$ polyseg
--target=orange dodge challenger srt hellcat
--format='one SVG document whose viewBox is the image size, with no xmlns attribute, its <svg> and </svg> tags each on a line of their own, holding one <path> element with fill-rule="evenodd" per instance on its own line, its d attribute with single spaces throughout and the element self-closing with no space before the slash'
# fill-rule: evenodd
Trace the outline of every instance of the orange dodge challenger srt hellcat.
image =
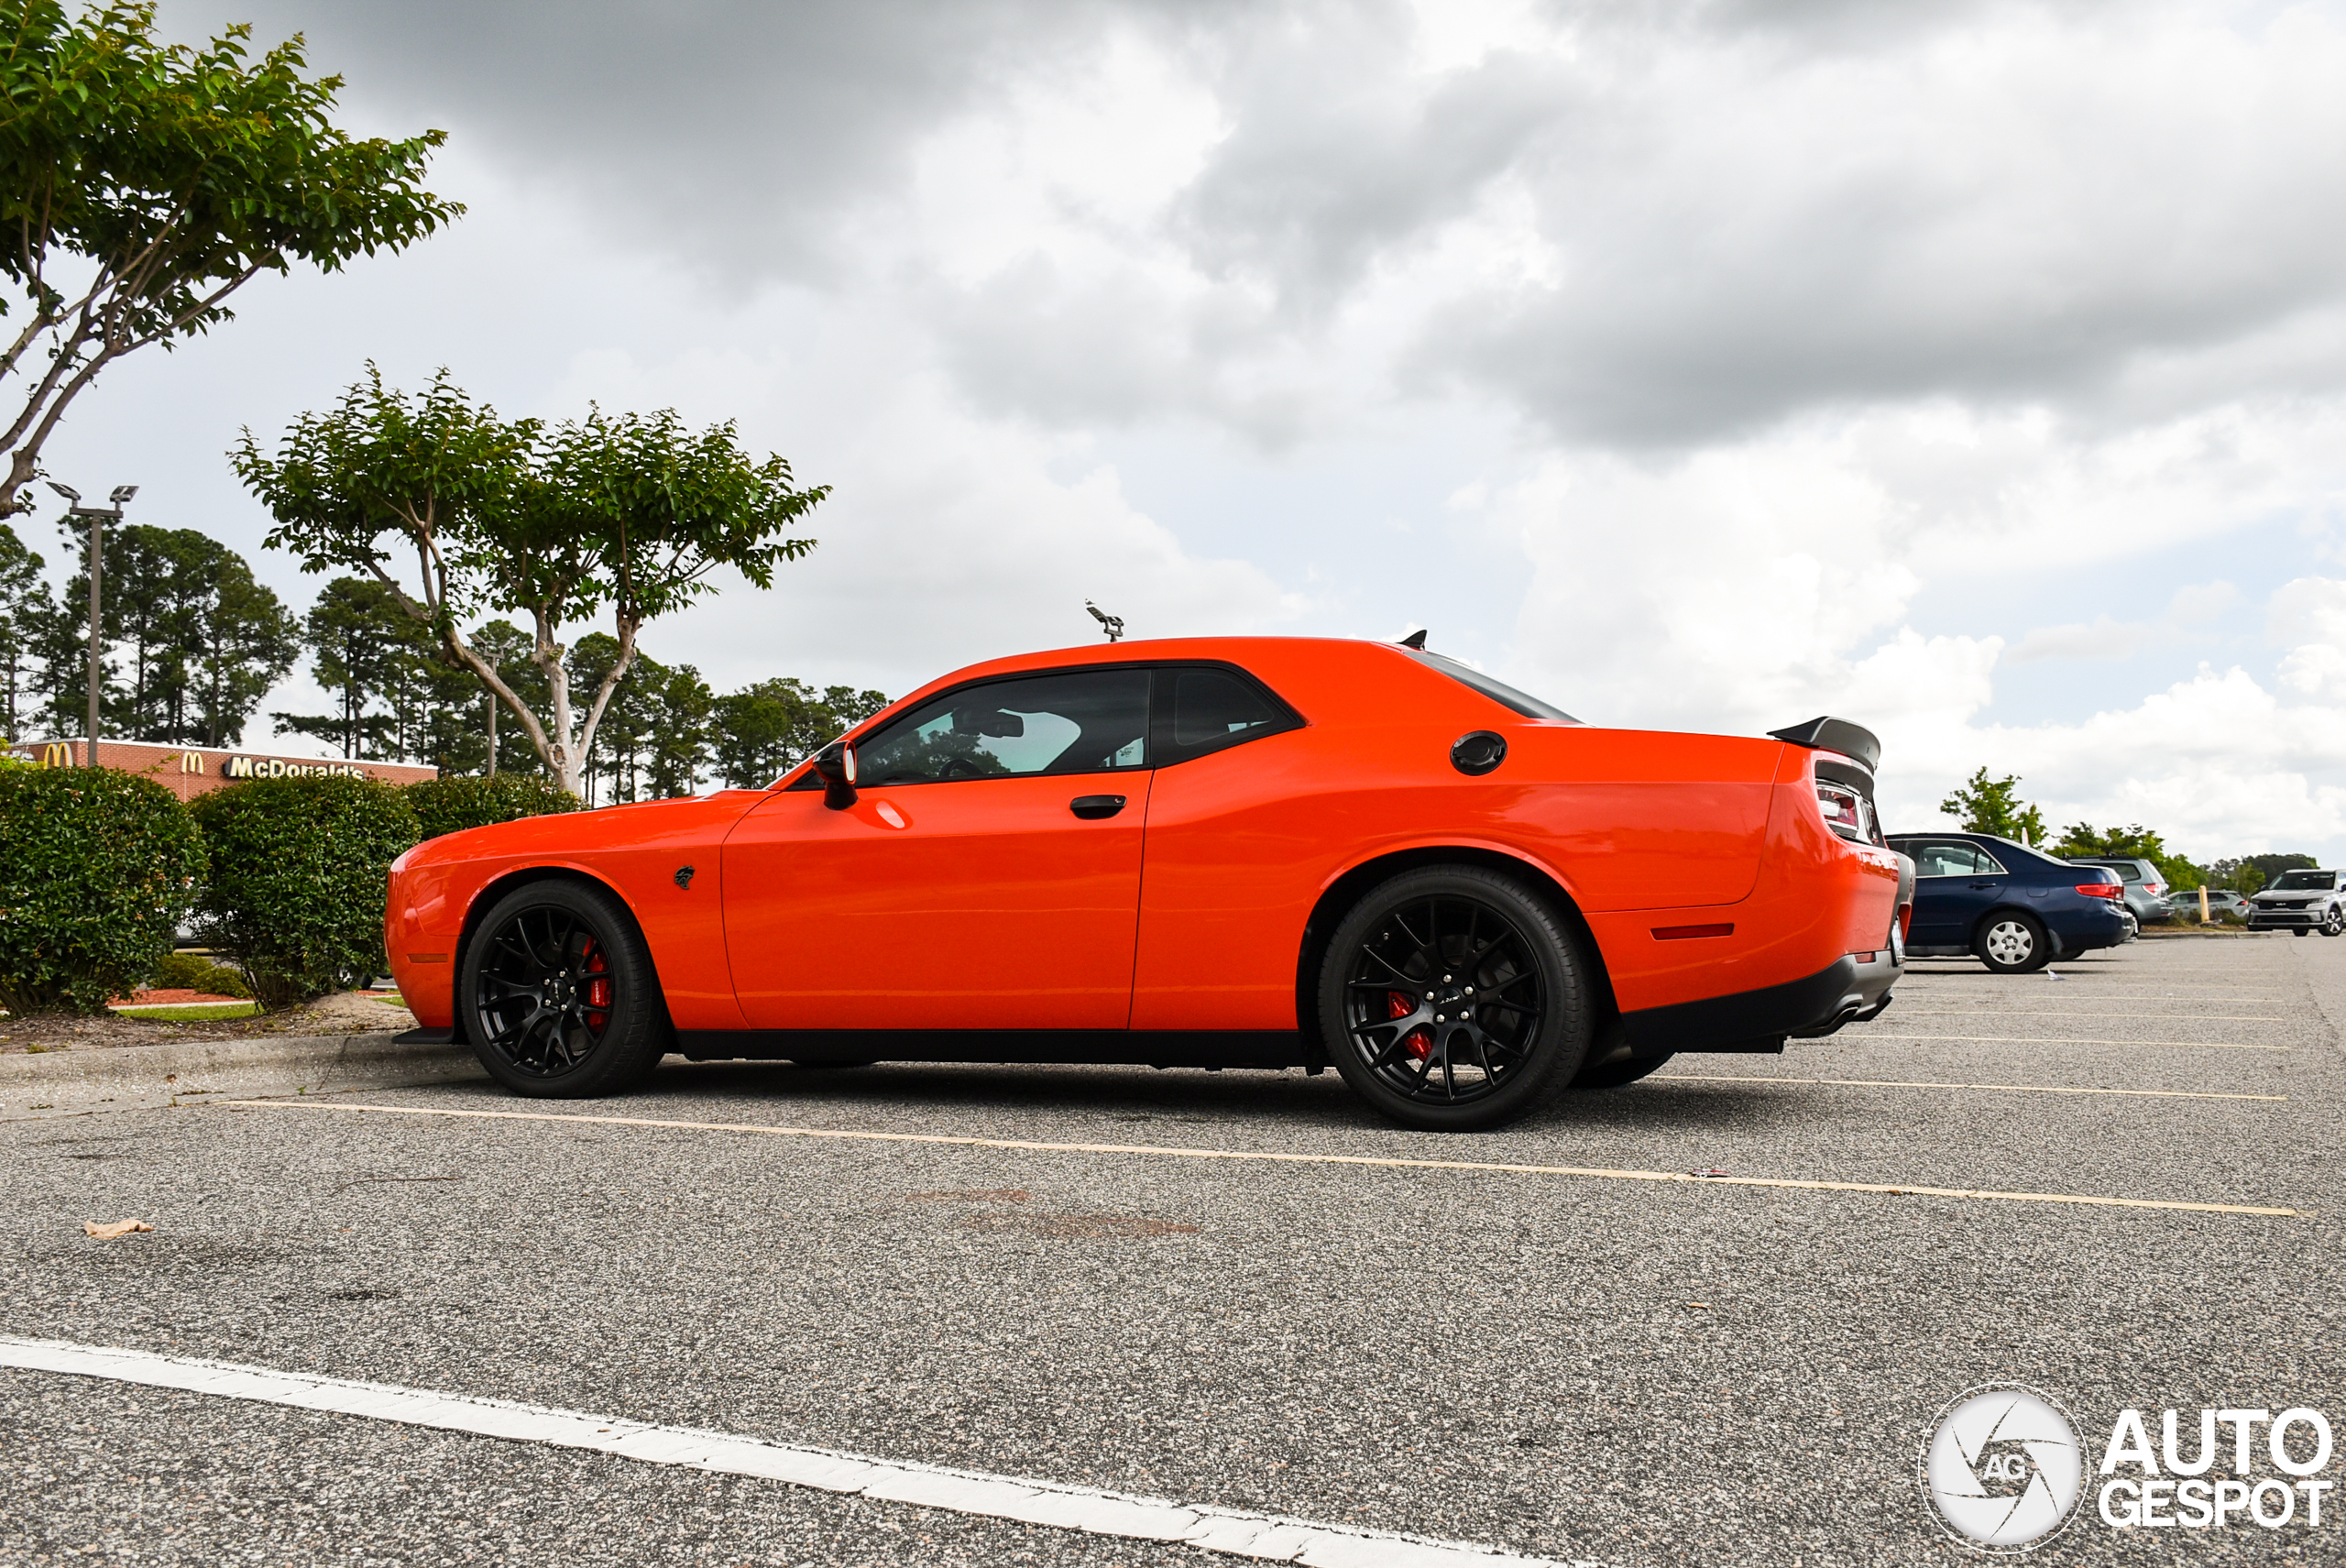
<svg viewBox="0 0 2346 1568">
<path fill-rule="evenodd" d="M 671 1051 L 696 1059 L 1041 1061 L 1321 1069 L 1330 1064 L 1378 1111 L 1419 1128 L 1468 1131 L 1518 1117 L 1564 1088 L 1623 1085 L 1682 1051 L 1765 1052 L 1880 1012 L 1902 969 L 1913 868 L 1882 844 L 1872 806 L 1873 735 L 1825 718 L 1763 740 L 1595 728 L 1419 646 L 1317 639 L 1203 638 L 1021 654 L 957 671 L 891 706 L 768 788 L 529 819 L 433 839 L 393 864 L 385 933 L 391 970 L 428 1036 L 467 1040 L 494 1077 L 521 1094 L 582 1097 L 623 1089 Z"/>
</svg>

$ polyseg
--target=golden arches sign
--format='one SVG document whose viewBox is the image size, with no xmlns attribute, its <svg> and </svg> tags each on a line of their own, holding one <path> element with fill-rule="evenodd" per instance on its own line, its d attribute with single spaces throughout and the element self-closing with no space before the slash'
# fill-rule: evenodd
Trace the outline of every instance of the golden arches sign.
<svg viewBox="0 0 2346 1568">
<path fill-rule="evenodd" d="M 181 770 L 182 773 L 203 774 L 206 773 L 206 764 L 204 756 L 200 751 L 189 751 L 182 753 L 181 760 Z"/>
<path fill-rule="evenodd" d="M 63 742 L 50 742 L 43 747 L 39 765 L 49 768 L 70 767 L 74 763 L 71 746 Z"/>
</svg>

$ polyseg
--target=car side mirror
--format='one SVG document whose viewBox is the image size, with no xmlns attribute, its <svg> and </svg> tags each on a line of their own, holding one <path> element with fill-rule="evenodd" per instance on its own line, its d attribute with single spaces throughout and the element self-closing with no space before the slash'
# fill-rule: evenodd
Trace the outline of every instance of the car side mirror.
<svg viewBox="0 0 2346 1568">
<path fill-rule="evenodd" d="M 843 741 L 835 741 L 816 753 L 812 761 L 813 771 L 825 782 L 825 806 L 833 810 L 844 810 L 855 805 L 859 797 L 855 784 L 857 767 L 854 749 Z"/>
</svg>

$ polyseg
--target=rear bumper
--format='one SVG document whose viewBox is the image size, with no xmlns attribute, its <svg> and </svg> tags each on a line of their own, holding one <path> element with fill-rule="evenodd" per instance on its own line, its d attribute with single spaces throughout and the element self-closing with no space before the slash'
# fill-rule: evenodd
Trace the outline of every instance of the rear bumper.
<svg viewBox="0 0 2346 1568">
<path fill-rule="evenodd" d="M 1815 1037 L 1830 1034 L 1847 1023 L 1874 1016 L 1889 1004 L 1892 986 L 1902 973 L 1902 962 L 1888 949 L 1873 953 L 1848 955 L 1804 979 L 1762 989 L 1622 1014 L 1620 1041 L 1637 1055 L 1702 1051 L 1753 1053 L 1780 1051 L 1786 1037 Z"/>
</svg>

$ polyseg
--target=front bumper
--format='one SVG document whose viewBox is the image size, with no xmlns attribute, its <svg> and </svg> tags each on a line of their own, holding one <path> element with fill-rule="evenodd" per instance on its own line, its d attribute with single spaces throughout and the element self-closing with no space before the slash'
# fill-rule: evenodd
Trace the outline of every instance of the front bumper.
<svg viewBox="0 0 2346 1568">
<path fill-rule="evenodd" d="M 2286 929 L 2319 928 L 2327 917 L 2327 905 L 2294 908 L 2277 908 L 2252 905 L 2247 917 L 2249 929 Z"/>
</svg>

